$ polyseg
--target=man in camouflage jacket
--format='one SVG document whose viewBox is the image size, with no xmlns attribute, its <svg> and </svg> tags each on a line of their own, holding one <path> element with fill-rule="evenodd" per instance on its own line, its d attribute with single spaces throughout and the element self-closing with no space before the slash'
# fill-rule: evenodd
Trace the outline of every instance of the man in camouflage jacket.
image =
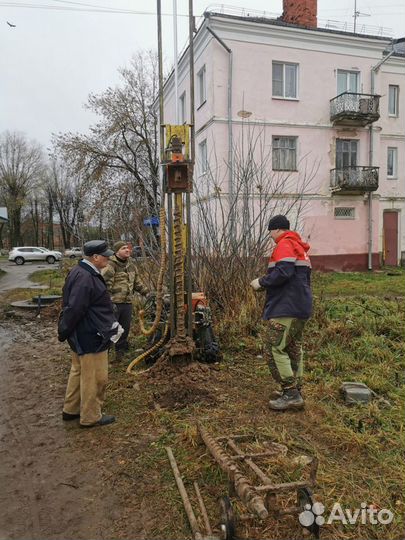
<svg viewBox="0 0 405 540">
<path fill-rule="evenodd" d="M 103 269 L 102 274 L 105 281 L 113 303 L 115 307 L 117 320 L 124 329 L 122 336 L 116 344 L 115 348 L 117 356 L 122 355 L 129 348 L 127 340 L 131 324 L 132 314 L 132 301 L 134 292 L 137 292 L 144 296 L 148 295 L 148 291 L 143 285 L 139 279 L 135 264 L 131 259 L 129 245 L 124 241 L 118 241 L 113 245 L 114 254 L 109 260 L 107 267 Z"/>
</svg>

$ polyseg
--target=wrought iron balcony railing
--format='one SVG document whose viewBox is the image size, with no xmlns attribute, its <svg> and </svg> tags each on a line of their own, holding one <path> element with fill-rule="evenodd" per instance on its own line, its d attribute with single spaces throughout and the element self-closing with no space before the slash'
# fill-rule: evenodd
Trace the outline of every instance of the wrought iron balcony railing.
<svg viewBox="0 0 405 540">
<path fill-rule="evenodd" d="M 350 125 L 365 126 L 378 120 L 380 116 L 379 111 L 379 95 L 363 94 L 349 92 L 345 92 L 330 100 L 330 117 L 334 125 Z"/>
<path fill-rule="evenodd" d="M 330 172 L 330 188 L 332 192 L 339 192 L 339 194 L 348 193 L 361 193 L 374 191 L 378 189 L 379 183 L 379 167 L 359 166 L 354 166 L 352 167 L 346 167 L 338 169 L 332 169 Z"/>
</svg>

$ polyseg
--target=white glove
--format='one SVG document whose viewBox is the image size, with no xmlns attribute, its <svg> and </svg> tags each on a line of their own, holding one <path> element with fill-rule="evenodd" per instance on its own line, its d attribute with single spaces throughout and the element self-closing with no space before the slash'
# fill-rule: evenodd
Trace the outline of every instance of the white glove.
<svg viewBox="0 0 405 540">
<path fill-rule="evenodd" d="M 124 329 L 118 322 L 114 322 L 111 328 L 112 329 L 116 329 L 116 334 L 112 335 L 110 339 L 113 343 L 117 343 L 124 331 Z"/>
<path fill-rule="evenodd" d="M 252 280 L 250 284 L 254 291 L 260 291 L 264 290 L 261 286 L 259 282 L 259 278 L 255 278 L 257 279 Z"/>
</svg>

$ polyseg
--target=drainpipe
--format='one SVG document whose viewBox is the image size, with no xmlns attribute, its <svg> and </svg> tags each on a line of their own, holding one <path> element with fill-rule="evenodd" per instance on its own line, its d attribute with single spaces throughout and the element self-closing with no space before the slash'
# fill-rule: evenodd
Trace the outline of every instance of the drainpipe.
<svg viewBox="0 0 405 540">
<path fill-rule="evenodd" d="M 232 113 L 232 89 L 233 67 L 233 55 L 232 51 L 216 33 L 207 25 L 207 29 L 224 49 L 225 49 L 228 54 L 228 146 L 229 188 L 230 225 L 230 231 L 233 239 L 235 232 L 234 222 L 235 220 L 234 213 L 234 200 L 233 177 L 233 136 Z"/>
<path fill-rule="evenodd" d="M 370 190 L 368 197 L 368 269 L 370 272 L 373 268 L 372 259 L 373 239 L 372 236 L 373 232 L 372 221 L 372 193 Z M 392 42 L 392 50 L 374 66 L 371 69 L 371 89 L 370 91 L 371 95 L 374 95 L 375 89 L 375 75 L 383 64 L 393 55 L 395 51 Z M 369 130 L 369 166 L 372 167 L 373 165 L 373 127 L 374 126 L 370 125 Z"/>
</svg>

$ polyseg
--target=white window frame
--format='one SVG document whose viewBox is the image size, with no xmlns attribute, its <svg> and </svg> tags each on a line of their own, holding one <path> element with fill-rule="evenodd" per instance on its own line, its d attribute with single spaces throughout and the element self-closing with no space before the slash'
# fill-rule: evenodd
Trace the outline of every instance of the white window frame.
<svg viewBox="0 0 405 540">
<path fill-rule="evenodd" d="M 186 91 L 185 91 L 180 95 L 179 100 L 179 123 L 181 124 L 185 124 L 187 120 L 186 111 Z"/>
<path fill-rule="evenodd" d="M 298 141 L 298 137 L 294 136 L 272 136 L 272 170 L 277 171 L 297 171 L 297 159 Z M 276 147 L 277 141 L 283 141 L 283 144 Z M 293 163 L 289 164 L 287 160 L 292 159 Z M 294 144 L 290 143 L 294 140 Z"/>
<path fill-rule="evenodd" d="M 199 171 L 199 175 L 201 176 L 207 173 L 208 171 L 208 158 L 207 143 L 207 139 L 203 139 L 198 145 Z"/>
<path fill-rule="evenodd" d="M 399 86 L 397 85 L 389 85 L 388 92 L 388 115 L 391 117 L 398 117 L 399 113 Z M 391 91 L 393 91 L 394 95 L 394 99 L 392 101 L 391 96 Z M 393 110 L 391 110 L 391 106 L 393 103 Z"/>
<path fill-rule="evenodd" d="M 204 64 L 197 74 L 198 94 L 198 104 L 197 108 L 200 108 L 206 101 L 206 65 Z"/>
<path fill-rule="evenodd" d="M 387 178 L 392 179 L 393 179 L 397 178 L 398 170 L 398 148 L 396 147 L 387 147 Z M 389 173 L 390 153 L 392 157 L 392 174 L 389 174 Z"/>
<path fill-rule="evenodd" d="M 355 207 L 335 207 L 334 210 L 334 219 L 339 220 L 352 220 L 356 219 L 356 214 Z M 343 212 L 342 213 L 341 215 L 337 215 L 337 211 L 344 211 L 351 211 L 346 215 L 345 216 Z"/>
<path fill-rule="evenodd" d="M 299 63 L 284 62 L 278 61 L 272 61 L 272 98 L 278 99 L 293 100 L 299 100 Z M 293 67 L 295 68 L 295 96 L 286 96 L 286 66 Z M 282 66 L 282 81 L 275 81 L 274 67 L 277 65 Z M 281 82 L 282 88 L 281 93 L 276 93 L 275 88 L 275 82 Z"/>
<path fill-rule="evenodd" d="M 336 80 L 337 90 L 337 94 L 340 95 L 345 92 L 360 93 L 360 72 L 355 70 L 350 70 L 338 69 L 337 71 Z M 345 75 L 346 77 L 346 81 L 345 90 L 342 92 L 339 91 L 339 75 Z M 356 78 L 356 89 L 354 90 L 350 89 L 350 76 L 355 74 Z"/>
</svg>

